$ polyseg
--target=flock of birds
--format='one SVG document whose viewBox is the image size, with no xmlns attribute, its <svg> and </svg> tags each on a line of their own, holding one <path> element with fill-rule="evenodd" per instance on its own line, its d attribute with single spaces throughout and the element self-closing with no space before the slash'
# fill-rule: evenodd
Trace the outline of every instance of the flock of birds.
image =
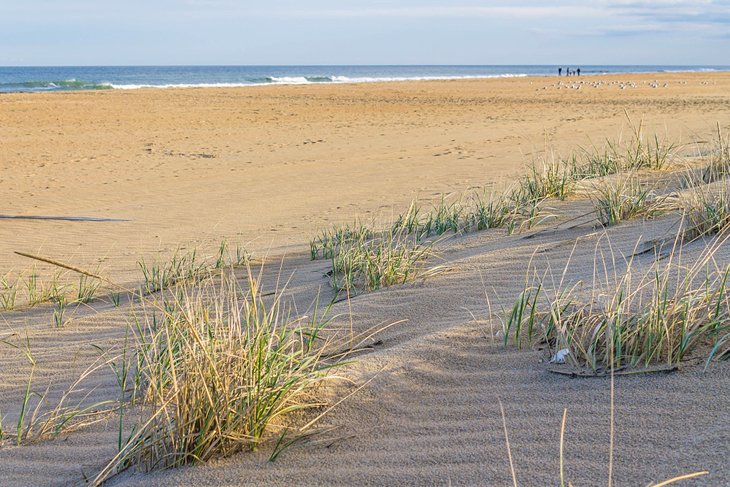
<svg viewBox="0 0 730 487">
<path fill-rule="evenodd" d="M 580 90 L 584 88 L 599 88 L 604 87 L 611 88 L 615 87 L 621 90 L 637 88 L 643 85 L 653 88 L 669 88 L 669 82 L 659 82 L 658 80 L 648 81 L 639 84 L 634 81 L 621 81 L 615 80 L 610 82 L 601 80 L 592 81 L 580 80 L 574 80 L 566 83 L 561 80 L 554 84 L 548 86 L 544 86 L 541 90 L 554 89 L 560 90 L 563 89 Z M 678 81 L 677 84 L 687 84 L 687 81 Z"/>
</svg>

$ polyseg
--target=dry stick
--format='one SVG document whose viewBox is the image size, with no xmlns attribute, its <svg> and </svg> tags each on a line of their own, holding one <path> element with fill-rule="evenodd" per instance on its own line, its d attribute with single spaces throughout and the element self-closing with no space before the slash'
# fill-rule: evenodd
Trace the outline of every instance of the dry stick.
<svg viewBox="0 0 730 487">
<path fill-rule="evenodd" d="M 509 440 L 505 413 L 503 405 L 500 398 L 497 397 L 501 413 L 502 420 L 508 456 L 512 478 L 513 484 L 514 487 L 518 487 L 518 485 L 512 457 L 510 444 Z"/>
<path fill-rule="evenodd" d="M 57 261 L 52 259 L 18 251 L 14 251 L 15 254 L 31 259 L 46 263 L 72 271 L 84 275 L 97 279 L 125 292 L 129 293 L 134 297 L 144 298 L 144 293 L 127 288 L 114 282 L 107 278 L 68 264 Z M 152 306 L 164 312 L 164 309 L 158 304 L 152 303 Z"/>
<path fill-rule="evenodd" d="M 14 253 L 21 256 L 35 260 L 43 262 L 75 272 L 91 277 L 101 280 L 110 284 L 115 284 L 108 280 L 98 275 L 67 264 L 52 260 L 48 258 L 37 256 L 19 251 L 15 251 Z"/>
<path fill-rule="evenodd" d="M 653 485 L 652 487 L 663 487 L 670 484 L 683 480 L 694 478 L 710 474 L 707 470 L 679 476 Z"/>
<path fill-rule="evenodd" d="M 564 435 L 567 417 L 567 407 L 564 410 L 562 422 L 561 426 L 560 441 L 560 483 L 561 487 L 565 487 L 564 474 Z"/>
<path fill-rule="evenodd" d="M 610 367 L 611 371 L 610 378 L 610 437 L 609 456 L 608 487 L 612 487 L 613 465 L 614 441 L 614 436 L 615 432 L 614 429 L 615 399 L 614 390 L 615 374 L 614 351 L 614 335 L 613 337 L 615 323 L 612 323 L 610 329 L 611 334 L 610 337 L 611 342 L 610 347 Z"/>
</svg>

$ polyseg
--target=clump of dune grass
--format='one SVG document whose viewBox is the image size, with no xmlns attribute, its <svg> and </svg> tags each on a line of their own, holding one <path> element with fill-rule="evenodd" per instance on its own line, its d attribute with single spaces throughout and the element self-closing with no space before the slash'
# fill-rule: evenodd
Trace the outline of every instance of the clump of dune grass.
<svg viewBox="0 0 730 487">
<path fill-rule="evenodd" d="M 686 236 L 691 239 L 703 236 L 715 235 L 724 231 L 730 226 L 730 184 L 726 183 L 718 187 L 713 188 L 701 187 L 695 187 L 685 193 L 681 199 L 680 205 L 684 212 L 687 221 Z"/>
<path fill-rule="evenodd" d="M 530 199 L 518 188 L 513 188 L 503 193 L 487 192 L 474 192 L 470 198 L 463 198 L 449 203 L 444 196 L 430 211 L 422 212 L 421 206 L 417 202 L 413 202 L 405 213 L 398 216 L 390 231 L 394 233 L 403 233 L 415 236 L 416 241 L 420 243 L 447 233 L 459 234 L 496 228 L 506 228 L 508 235 L 521 228 L 537 224 L 542 217 L 540 205 L 542 199 Z"/>
<path fill-rule="evenodd" d="M 323 359 L 320 335 L 326 323 L 324 316 L 294 316 L 282 301 L 282 291 L 269 298 L 260 287 L 259 280 L 249 272 L 243 286 L 233 274 L 222 273 L 219 282 L 184 288 L 176 297 L 174 307 L 165 311 L 161 319 L 147 320 L 141 327 L 138 364 L 144 400 L 140 422 L 130 437 L 124 441 L 118 454 L 94 481 L 99 483 L 113 474 L 133 465 L 141 469 L 167 468 L 204 462 L 248 449 L 254 449 L 283 416 L 298 410 L 319 406 L 320 402 L 310 395 L 313 387 L 326 377 L 333 364 Z"/>
<path fill-rule="evenodd" d="M 318 235 L 310 241 L 310 256 L 313 261 L 319 258 L 330 259 L 339 251 L 341 247 L 357 241 L 362 241 L 366 240 L 372 236 L 373 230 L 359 221 L 355 221 L 352 225 L 347 224 L 343 225 L 336 225 L 329 229 L 324 230 Z"/>
<path fill-rule="evenodd" d="M 65 318 L 65 312 L 67 308 L 67 304 L 65 296 L 59 296 L 54 300 L 55 306 L 52 316 L 53 325 L 58 328 L 64 326 L 67 322 Z"/>
<path fill-rule="evenodd" d="M 76 301 L 80 303 L 86 303 L 92 300 L 96 295 L 100 287 L 101 283 L 98 279 L 92 278 L 86 275 L 79 275 L 79 282 L 76 295 Z"/>
<path fill-rule="evenodd" d="M 680 181 L 681 185 L 686 188 L 709 184 L 726 179 L 730 176 L 730 137 L 724 135 L 718 122 L 717 127 L 717 138 L 706 157 L 709 161 L 705 166 L 697 168 L 688 169 L 682 177 Z"/>
<path fill-rule="evenodd" d="M 402 284 L 415 277 L 424 270 L 425 261 L 432 255 L 432 244 L 421 244 L 416 238 L 400 232 L 390 231 L 369 239 L 360 239 L 338 247 L 338 252 L 331 257 L 331 281 L 334 289 L 355 292 L 362 289 L 370 291 L 397 284 Z"/>
<path fill-rule="evenodd" d="M 557 286 L 547 286 L 545 276 L 529 278 L 503 325 L 503 338 L 505 345 L 510 338 L 517 343 L 545 340 L 555 352 L 562 350 L 568 351 L 566 358 L 576 366 L 587 367 L 597 373 L 610 367 L 664 365 L 675 368 L 699 343 L 716 343 L 714 355 L 723 356 L 722 348 L 730 322 L 730 293 L 727 286 L 730 267 L 722 268 L 713 267 L 713 255 L 719 246 L 725 244 L 726 237 L 707 249 L 697 261 L 689 265 L 682 264 L 678 247 L 665 262 L 657 260 L 645 270 L 635 269 L 633 260 L 629 262 L 626 269 L 611 276 L 607 273 L 603 282 L 596 277 L 590 288 L 591 292 L 586 297 L 580 282 L 569 286 L 562 279 Z"/>
<path fill-rule="evenodd" d="M 530 201 L 556 198 L 563 200 L 575 192 L 577 182 L 585 180 L 644 169 L 661 170 L 666 168 L 676 153 L 677 145 L 662 140 L 656 135 L 651 139 L 645 138 L 640 124 L 634 131 L 628 142 L 607 140 L 603 148 L 583 149 L 566 158 L 557 158 L 553 156 L 534 163 L 528 169 L 527 173 L 517 180 L 517 186 L 511 198 L 516 201 Z"/>
<path fill-rule="evenodd" d="M 604 226 L 611 226 L 623 221 L 639 216 L 652 217 L 663 210 L 662 199 L 657 197 L 654 191 L 641 185 L 639 181 L 630 177 L 619 181 L 607 182 L 595 186 L 595 193 L 592 197 L 598 221 Z"/>
<path fill-rule="evenodd" d="M 666 168 L 671 161 L 677 148 L 675 144 L 664 141 L 659 139 L 658 135 L 654 135 L 652 139 L 646 139 L 642 131 L 641 127 L 639 127 L 628 144 L 622 148 L 619 143 L 607 142 L 607 154 L 614 160 L 618 160 L 617 167 L 622 171 L 631 171 L 643 169 L 661 170 Z"/>
<path fill-rule="evenodd" d="M 574 192 L 576 182 L 585 177 L 582 173 L 576 158 L 572 157 L 568 159 L 554 159 L 532 164 L 529 168 L 527 173 L 517 180 L 517 186 L 511 195 L 513 200 L 517 202 L 527 202 L 551 198 L 565 199 Z"/>
<path fill-rule="evenodd" d="M 215 257 L 215 260 L 212 265 L 212 269 L 219 270 L 225 267 L 242 267 L 250 264 L 252 256 L 251 253 L 246 250 L 246 248 L 236 244 L 235 253 L 229 248 L 229 244 L 227 240 L 222 240 L 219 245 L 218 251 Z"/>
<path fill-rule="evenodd" d="M 517 204 L 507 196 L 501 194 L 485 193 L 483 195 L 475 194 L 472 199 L 471 211 L 468 213 L 466 227 L 473 231 L 478 231 L 495 228 L 507 228 L 509 235 L 516 229 L 518 225 L 526 221 L 534 220 L 539 214 L 539 208 L 538 204 L 531 206 Z"/>
<path fill-rule="evenodd" d="M 446 197 L 442 196 L 438 203 L 426 212 L 422 212 L 420 204 L 416 201 L 412 202 L 407 211 L 397 217 L 391 229 L 391 233 L 397 234 L 402 233 L 414 235 L 417 241 L 422 241 L 432 236 L 438 236 L 448 232 L 457 233 L 464 231 L 469 210 L 460 200 L 452 201 L 447 201 Z"/>
<path fill-rule="evenodd" d="M 53 274 L 50 280 L 43 281 L 35 268 L 31 268 L 22 280 L 25 291 L 28 306 L 32 307 L 42 303 L 50 301 L 64 294 L 66 291 L 67 286 L 61 282 L 62 273 L 58 272 Z"/>
<path fill-rule="evenodd" d="M 156 292 L 169 287 L 179 282 L 197 279 L 204 275 L 207 267 L 205 263 L 197 259 L 197 251 L 193 250 L 186 253 L 176 251 L 168 262 L 156 262 L 148 263 L 143 259 L 137 262 L 143 275 L 143 279 L 142 291 L 147 294 Z"/>
<path fill-rule="evenodd" d="M 415 231 L 418 240 L 422 240 L 433 235 L 441 235 L 447 232 L 458 233 L 462 228 L 465 209 L 459 200 L 455 201 L 447 202 L 445 197 L 442 196 L 441 200 L 426 214 L 422 222 L 420 222 Z"/>
<path fill-rule="evenodd" d="M 605 148 L 595 153 L 602 153 L 603 157 L 598 159 L 598 164 L 591 166 L 600 170 L 607 168 L 613 170 L 599 175 L 604 175 L 648 169 L 653 170 L 663 170 L 670 164 L 676 155 L 679 145 L 661 138 L 656 134 L 650 137 L 645 136 L 642 119 L 636 126 L 626 114 L 631 130 L 631 134 L 628 140 L 624 142 L 621 137 L 616 141 L 607 140 Z"/>
<path fill-rule="evenodd" d="M 430 210 L 426 210 L 415 200 L 405 212 L 397 216 L 389 232 L 414 235 L 418 243 L 423 242 L 432 237 L 449 233 L 458 234 L 494 228 L 507 228 L 508 235 L 522 228 L 530 228 L 553 215 L 543 215 L 542 203 L 551 197 L 563 200 L 575 193 L 578 181 L 645 169 L 661 170 L 665 168 L 673 157 L 678 146 L 663 141 L 657 136 L 650 140 L 644 138 L 640 124 L 628 143 L 608 141 L 603 149 L 584 150 L 563 159 L 554 157 L 533 163 L 524 175 L 502 193 L 473 194 L 471 198 L 448 199 L 443 196 Z M 614 188 L 613 195 L 608 187 L 597 200 L 601 220 L 610 225 L 635 215 L 651 213 L 648 204 L 656 199 L 651 191 L 634 191 L 634 187 L 625 184 Z M 322 232 L 310 241 L 310 255 L 313 260 L 320 258 L 330 259 L 344 247 L 368 241 L 378 232 L 357 222 L 353 225 L 336 226 Z"/>
</svg>

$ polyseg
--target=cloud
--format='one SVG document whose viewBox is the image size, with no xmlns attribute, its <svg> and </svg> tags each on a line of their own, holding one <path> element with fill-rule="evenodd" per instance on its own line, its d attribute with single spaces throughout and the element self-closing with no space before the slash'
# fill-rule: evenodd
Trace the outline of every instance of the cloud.
<svg viewBox="0 0 730 487">
<path fill-rule="evenodd" d="M 480 17 L 521 19 L 526 18 L 539 18 L 554 17 L 569 18 L 592 17 L 601 15 L 601 10 L 593 7 L 568 5 L 560 6 L 507 6 L 421 6 L 394 8 L 365 8 L 292 10 L 282 14 L 287 15 L 313 17 L 345 17 L 349 18 L 358 17 L 398 17 L 402 18 L 435 17 L 448 17 L 465 18 Z"/>
<path fill-rule="evenodd" d="M 650 20 L 654 22 L 665 23 L 696 24 L 698 25 L 715 24 L 730 25 L 730 2 L 726 1 L 700 0 L 615 0 L 602 3 L 606 9 L 624 18 L 630 18 Z"/>
</svg>

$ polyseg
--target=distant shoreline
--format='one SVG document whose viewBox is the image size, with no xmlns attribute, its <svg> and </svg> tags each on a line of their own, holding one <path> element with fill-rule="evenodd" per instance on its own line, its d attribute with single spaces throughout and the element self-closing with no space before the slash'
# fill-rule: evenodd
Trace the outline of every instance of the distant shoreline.
<svg viewBox="0 0 730 487">
<path fill-rule="evenodd" d="M 526 65 L 522 66 L 215 66 L 73 67 L 0 67 L 0 93 L 49 92 L 159 89 L 216 88 L 245 88 L 255 86 L 327 85 L 421 81 L 449 81 L 549 77 L 558 76 L 559 69 L 564 77 L 568 67 L 572 71 L 581 70 L 581 76 L 697 74 L 706 74 L 730 72 L 730 66 L 670 66 L 666 65 L 648 66 L 578 66 Z"/>
</svg>

